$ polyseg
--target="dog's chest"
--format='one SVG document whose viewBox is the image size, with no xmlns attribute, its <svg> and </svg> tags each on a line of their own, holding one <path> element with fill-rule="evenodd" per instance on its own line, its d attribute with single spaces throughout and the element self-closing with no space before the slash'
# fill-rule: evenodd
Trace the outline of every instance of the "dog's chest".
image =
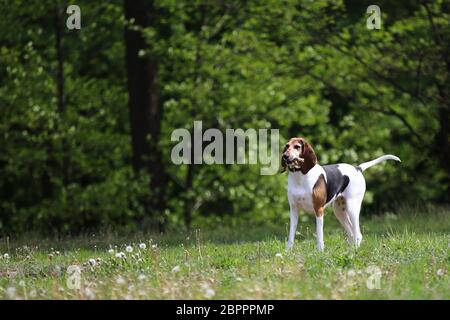
<svg viewBox="0 0 450 320">
<path fill-rule="evenodd" d="M 314 212 L 312 194 L 314 186 L 320 176 L 323 172 L 320 167 L 316 165 L 305 176 L 300 172 L 294 172 L 289 174 L 288 183 L 288 195 L 289 201 L 295 208 L 303 210 L 309 212 Z"/>
<path fill-rule="evenodd" d="M 312 189 L 312 188 L 301 186 L 294 186 L 291 188 L 289 188 L 289 193 L 288 191 L 289 199 L 290 203 L 294 205 L 297 209 L 300 209 L 304 210 L 308 212 L 313 212 Z"/>
</svg>

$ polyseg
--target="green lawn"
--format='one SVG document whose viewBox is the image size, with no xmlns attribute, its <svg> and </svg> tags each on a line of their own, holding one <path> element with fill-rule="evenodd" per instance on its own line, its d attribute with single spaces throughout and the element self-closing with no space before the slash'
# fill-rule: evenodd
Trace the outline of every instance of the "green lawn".
<svg viewBox="0 0 450 320">
<path fill-rule="evenodd" d="M 322 254 L 315 250 L 314 221 L 307 216 L 299 224 L 299 230 L 294 248 L 289 254 L 285 254 L 286 224 L 288 217 L 277 227 L 258 227 L 250 226 L 231 228 L 218 227 L 193 232 L 189 234 L 173 233 L 162 236 L 136 234 L 128 237 L 107 234 L 56 240 L 31 237 L 16 239 L 3 237 L 0 242 L 0 298 L 7 299 L 258 299 L 450 299 L 450 267 L 450 211 L 441 209 L 428 213 L 413 213 L 404 209 L 399 216 L 388 214 L 382 217 L 362 218 L 363 244 L 357 251 L 347 244 L 343 232 L 330 212 L 325 216 L 325 250 Z M 80 289 L 70 289 L 67 284 L 68 277 L 76 287 L 75 277 L 76 273 L 69 275 L 66 268 L 76 264 L 80 269 Z M 124 252 L 125 258 L 116 257 L 117 252 Z M 131 245 L 133 252 L 126 251 L 126 245 Z M 139 243 L 144 243 L 146 248 L 139 248 Z M 378 270 L 379 282 L 379 287 L 376 281 Z M 107 252 L 112 248 L 114 253 Z"/>
</svg>

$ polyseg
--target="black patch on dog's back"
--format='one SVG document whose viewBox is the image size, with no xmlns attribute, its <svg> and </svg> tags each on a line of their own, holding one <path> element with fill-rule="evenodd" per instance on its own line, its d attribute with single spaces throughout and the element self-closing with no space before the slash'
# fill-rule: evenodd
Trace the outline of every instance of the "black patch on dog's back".
<svg viewBox="0 0 450 320">
<path fill-rule="evenodd" d="M 349 183 L 349 178 L 347 175 L 343 175 L 339 170 L 338 165 L 328 165 L 322 166 L 326 174 L 326 178 L 327 198 L 326 202 L 328 203 L 333 197 L 343 192 Z"/>
</svg>

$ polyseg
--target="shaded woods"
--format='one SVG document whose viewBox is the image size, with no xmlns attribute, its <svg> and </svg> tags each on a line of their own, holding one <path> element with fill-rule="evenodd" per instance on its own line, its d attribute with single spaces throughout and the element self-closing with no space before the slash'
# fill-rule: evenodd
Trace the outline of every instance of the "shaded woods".
<svg viewBox="0 0 450 320">
<path fill-rule="evenodd" d="M 62 232 L 73 233 L 110 227 L 127 229 L 150 228 L 161 230 L 178 226 L 207 225 L 219 221 L 232 225 L 247 221 L 262 225 L 287 219 L 286 175 L 260 176 L 258 165 L 175 165 L 170 161 L 171 133 L 176 128 L 192 129 L 194 120 L 202 120 L 204 128 L 279 128 L 283 139 L 299 135 L 305 136 L 314 146 L 321 164 L 343 162 L 358 164 L 385 153 L 397 154 L 403 161 L 401 166 L 382 165 L 367 172 L 368 191 L 363 214 L 391 212 L 404 205 L 448 204 L 450 179 L 450 1 L 379 1 L 383 26 L 378 30 L 366 29 L 368 1 L 172 1 L 168 0 L 78 1 L 81 12 L 81 30 L 67 30 L 66 25 L 68 1 L 1 1 L 0 42 L 0 233 L 23 232 Z"/>
</svg>

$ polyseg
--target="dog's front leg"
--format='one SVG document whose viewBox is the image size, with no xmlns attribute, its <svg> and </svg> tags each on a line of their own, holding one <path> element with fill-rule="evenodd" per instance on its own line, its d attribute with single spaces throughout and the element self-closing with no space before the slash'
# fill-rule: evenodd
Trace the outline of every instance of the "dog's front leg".
<svg viewBox="0 0 450 320">
<path fill-rule="evenodd" d="M 298 211 L 300 211 L 292 206 L 290 208 L 290 228 L 289 235 L 288 239 L 287 246 L 286 250 L 289 251 L 293 246 L 295 238 L 295 234 L 298 222 Z"/>
</svg>

